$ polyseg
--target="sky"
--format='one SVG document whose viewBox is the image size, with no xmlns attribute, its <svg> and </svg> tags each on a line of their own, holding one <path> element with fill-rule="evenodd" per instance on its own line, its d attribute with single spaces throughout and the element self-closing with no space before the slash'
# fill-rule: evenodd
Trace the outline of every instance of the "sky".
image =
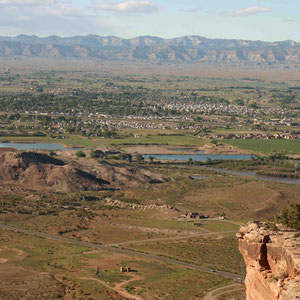
<svg viewBox="0 0 300 300">
<path fill-rule="evenodd" d="M 209 38 L 242 39 L 273 41 L 292 40 L 300 42 L 300 0 L 155 0 L 13 0 L 0 0 L 0 36 L 15 36 L 21 34 L 44 36 L 54 35 L 65 36 L 95 34 L 103 36 L 118 36 L 124 38 L 149 35 L 167 38 L 172 38 L 187 35 L 197 35 Z"/>
</svg>

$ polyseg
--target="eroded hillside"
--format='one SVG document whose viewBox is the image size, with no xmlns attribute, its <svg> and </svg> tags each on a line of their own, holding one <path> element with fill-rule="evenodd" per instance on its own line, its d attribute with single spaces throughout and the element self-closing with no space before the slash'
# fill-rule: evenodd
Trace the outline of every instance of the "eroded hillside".
<svg viewBox="0 0 300 300">
<path fill-rule="evenodd" d="M 18 185 L 31 188 L 35 190 L 48 189 L 57 192 L 67 192 L 83 190 L 90 190 L 117 189 L 123 187 L 136 187 L 153 183 L 160 183 L 166 180 L 163 176 L 150 172 L 144 168 L 134 167 L 127 163 L 96 162 L 93 160 L 87 160 L 79 161 L 70 159 L 66 160 L 58 159 L 42 153 L 32 152 L 6 152 L 0 156 L 0 183 Z"/>
</svg>

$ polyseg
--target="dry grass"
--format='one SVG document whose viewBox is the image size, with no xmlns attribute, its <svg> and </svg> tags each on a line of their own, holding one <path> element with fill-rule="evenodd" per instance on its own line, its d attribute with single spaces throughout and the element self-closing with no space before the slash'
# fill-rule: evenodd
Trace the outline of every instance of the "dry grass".
<svg viewBox="0 0 300 300">
<path fill-rule="evenodd" d="M 0 254 L 7 257 L 8 261 L 0 266 L 0 291 L 1 298 L 11 300 L 23 297 L 27 299 L 56 299 L 60 298 L 81 300 L 86 299 L 122 299 L 116 292 L 92 281 L 84 281 L 79 279 L 83 277 L 96 278 L 97 266 L 101 267 L 100 278 L 113 287 L 117 283 L 128 279 L 128 275 L 118 272 L 120 266 L 129 266 L 138 271 L 138 275 L 142 276 L 143 280 L 130 283 L 127 288 L 132 293 L 143 295 L 143 299 L 153 299 L 153 297 L 160 297 L 160 299 L 188 299 L 203 295 L 209 289 L 226 284 L 230 281 L 212 274 L 207 274 L 182 268 L 177 268 L 165 264 L 124 255 L 113 254 L 102 251 L 91 251 L 86 248 L 23 235 L 5 231 L 0 231 L 1 235 L 0 242 L 0 249 L 4 247 L 11 251 Z M 20 252 L 27 254 L 21 260 L 17 259 Z"/>
<path fill-rule="evenodd" d="M 163 255 L 174 258 L 192 262 L 211 268 L 225 271 L 234 272 L 241 274 L 245 273 L 244 261 L 238 250 L 238 243 L 235 234 L 228 234 L 230 233 L 215 237 L 197 238 L 191 238 L 186 240 L 182 240 L 167 242 L 169 241 L 146 243 L 142 245 L 136 244 L 131 247 L 129 244 L 126 248 L 138 249 L 144 251 Z"/>
</svg>

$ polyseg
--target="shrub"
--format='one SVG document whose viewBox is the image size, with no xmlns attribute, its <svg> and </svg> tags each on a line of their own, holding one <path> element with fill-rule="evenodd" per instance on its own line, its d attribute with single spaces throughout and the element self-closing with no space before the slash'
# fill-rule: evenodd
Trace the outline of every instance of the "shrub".
<svg viewBox="0 0 300 300">
<path fill-rule="evenodd" d="M 132 155 L 127 153 L 121 153 L 119 156 L 120 159 L 122 160 L 126 160 L 130 162 L 132 161 Z"/>
<path fill-rule="evenodd" d="M 86 154 L 82 151 L 77 151 L 76 154 L 77 157 L 86 157 Z"/>
<path fill-rule="evenodd" d="M 155 158 L 153 156 L 149 156 L 149 159 L 151 163 L 153 163 Z"/>
<path fill-rule="evenodd" d="M 282 209 L 279 213 L 275 215 L 274 220 L 279 223 L 283 224 L 287 226 L 295 229 L 300 230 L 300 204 L 289 204 L 286 208 Z"/>
<path fill-rule="evenodd" d="M 140 162 L 145 160 L 144 159 L 144 157 L 140 154 L 138 153 L 134 156 L 136 156 L 136 160 Z"/>
<path fill-rule="evenodd" d="M 103 151 L 99 150 L 93 150 L 95 151 L 91 151 L 90 156 L 93 158 L 101 158 L 105 157 L 105 153 L 104 155 Z"/>
</svg>

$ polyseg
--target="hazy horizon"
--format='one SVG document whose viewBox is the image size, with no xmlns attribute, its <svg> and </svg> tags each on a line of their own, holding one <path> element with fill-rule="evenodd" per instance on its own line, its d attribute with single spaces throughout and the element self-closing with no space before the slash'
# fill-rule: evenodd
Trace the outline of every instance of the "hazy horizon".
<svg viewBox="0 0 300 300">
<path fill-rule="evenodd" d="M 102 35 L 90 33 L 86 34 L 82 34 L 66 35 L 66 36 L 54 34 L 46 35 L 28 34 L 20 33 L 16 35 L 0 35 L 0 37 L 5 38 L 17 38 L 20 36 L 24 36 L 42 38 L 48 38 L 52 37 L 67 38 L 79 37 L 96 36 L 107 38 L 111 37 L 128 40 L 142 37 L 146 37 L 163 39 L 167 40 L 178 39 L 186 37 L 200 37 L 205 39 L 224 40 L 243 40 L 248 41 L 246 40 L 252 41 L 269 42 L 274 43 L 279 42 L 292 41 L 300 44 L 300 40 L 293 40 L 289 39 L 277 40 L 272 41 L 270 40 L 252 39 L 234 38 L 227 38 L 229 39 L 218 37 L 214 38 L 210 38 L 202 35 L 188 34 L 179 36 L 169 37 L 163 37 L 155 35 L 140 35 L 136 36 L 124 37 L 116 35 Z"/>
<path fill-rule="evenodd" d="M 182 36 L 191 35 L 203 36 L 209 38 L 255 40 L 270 41 L 299 40 L 298 30 L 300 23 L 299 17 L 300 7 L 297 0 L 288 0 L 284 2 L 277 0 L 245 0 L 241 3 L 235 0 L 222 1 L 218 0 L 213 0 L 208 3 L 201 0 L 191 0 L 183 2 L 178 0 L 122 0 L 116 1 L 106 0 L 0 0 L 0 36 L 16 36 L 20 34 L 44 36 L 54 35 L 66 37 L 71 36 L 93 34 L 104 36 L 120 36 L 127 39 L 138 36 L 156 36 L 169 39 Z"/>
</svg>

